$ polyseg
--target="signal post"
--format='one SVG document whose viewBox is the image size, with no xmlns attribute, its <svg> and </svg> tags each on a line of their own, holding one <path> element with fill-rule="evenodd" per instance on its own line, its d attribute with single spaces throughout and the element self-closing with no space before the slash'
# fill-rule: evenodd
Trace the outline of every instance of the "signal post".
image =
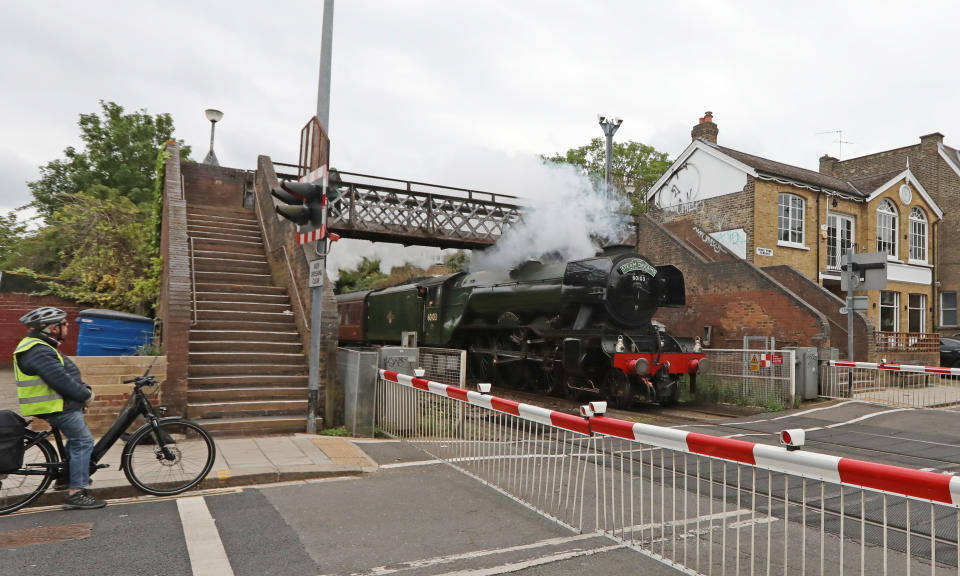
<svg viewBox="0 0 960 576">
<path fill-rule="evenodd" d="M 316 259 L 310 262 L 311 307 L 307 420 L 307 433 L 317 433 L 316 415 L 319 397 L 320 362 L 322 331 L 322 306 L 326 256 L 330 242 L 340 238 L 335 234 L 328 234 L 326 223 L 328 199 L 333 201 L 340 195 L 337 186 L 329 187 L 330 178 L 327 164 L 319 168 L 300 178 L 298 182 L 284 181 L 279 187 L 271 189 L 271 194 L 282 203 L 275 206 L 276 212 L 286 219 L 298 225 L 297 243 L 302 244 L 316 241 L 315 250 Z"/>
</svg>

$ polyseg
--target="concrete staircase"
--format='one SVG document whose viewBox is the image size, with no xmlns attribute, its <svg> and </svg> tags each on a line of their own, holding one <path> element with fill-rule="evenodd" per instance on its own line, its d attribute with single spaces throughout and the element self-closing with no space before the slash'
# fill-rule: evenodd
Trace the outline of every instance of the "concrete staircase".
<svg viewBox="0 0 960 576">
<path fill-rule="evenodd" d="M 230 212 L 213 206 L 187 205 L 187 230 L 192 245 L 193 277 L 195 296 L 195 321 L 190 327 L 187 402 L 187 417 L 197 420 L 214 434 L 225 435 L 288 433 L 305 431 L 306 423 L 308 367 L 285 288 L 274 285 L 270 274 L 260 228 L 253 210 L 240 209 Z"/>
</svg>

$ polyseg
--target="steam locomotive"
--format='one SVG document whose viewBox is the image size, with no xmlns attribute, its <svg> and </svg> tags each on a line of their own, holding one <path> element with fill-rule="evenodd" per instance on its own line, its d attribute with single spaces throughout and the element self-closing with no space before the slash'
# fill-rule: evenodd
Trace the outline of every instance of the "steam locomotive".
<svg viewBox="0 0 960 576">
<path fill-rule="evenodd" d="M 580 260 L 547 262 L 532 259 L 509 271 L 489 270 L 435 277 L 383 289 L 337 296 L 340 318 L 339 335 L 341 343 L 398 344 L 404 332 L 416 332 L 418 345 L 464 349 L 468 351 L 468 377 L 474 381 L 576 397 L 600 397 L 622 408 L 639 399 L 670 405 L 678 401 L 681 376 L 688 375 L 693 386 L 700 361 L 705 357 L 692 339 L 674 337 L 651 319 L 658 308 L 685 306 L 685 287 L 682 272 L 673 265 L 655 266 L 636 253 L 632 245 L 608 247 L 594 257 Z"/>
</svg>

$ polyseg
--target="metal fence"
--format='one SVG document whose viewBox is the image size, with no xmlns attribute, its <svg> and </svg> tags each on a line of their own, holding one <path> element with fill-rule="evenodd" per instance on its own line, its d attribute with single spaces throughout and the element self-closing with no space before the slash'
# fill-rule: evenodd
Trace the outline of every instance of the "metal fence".
<svg viewBox="0 0 960 576">
<path fill-rule="evenodd" d="M 462 387 L 466 386 L 466 358 L 467 354 L 466 350 L 422 347 L 418 349 L 420 367 L 425 370 L 424 377 L 437 382 Z"/>
<path fill-rule="evenodd" d="M 528 507 L 576 531 L 600 533 L 689 574 L 959 574 L 958 553 L 960 478 L 665 428 L 597 416 L 583 418 L 381 370 L 377 393 L 377 424 L 382 431 L 405 440 Z"/>
<path fill-rule="evenodd" d="M 960 404 L 960 369 L 940 367 L 832 360 L 821 364 L 820 383 L 822 396 L 837 398 L 851 398 L 896 406 L 919 408 L 949 407 Z"/>
<path fill-rule="evenodd" d="M 759 406 L 774 409 L 780 409 L 791 406 L 796 398 L 795 361 L 795 350 L 704 349 L 707 359 L 701 364 L 696 380 L 697 397 L 708 401 Z"/>
</svg>

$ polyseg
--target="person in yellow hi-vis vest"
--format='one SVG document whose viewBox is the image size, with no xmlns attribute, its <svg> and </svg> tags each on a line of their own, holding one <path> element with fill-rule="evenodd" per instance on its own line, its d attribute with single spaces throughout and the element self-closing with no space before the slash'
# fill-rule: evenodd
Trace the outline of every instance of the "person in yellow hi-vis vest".
<svg viewBox="0 0 960 576">
<path fill-rule="evenodd" d="M 91 509 L 104 507 L 106 502 L 93 497 L 86 489 L 90 484 L 89 466 L 95 440 L 86 424 L 83 412 L 85 406 L 93 397 L 92 390 L 82 381 L 79 367 L 58 351 L 58 345 L 68 337 L 69 328 L 64 310 L 47 306 L 35 309 L 19 319 L 29 328 L 27 336 L 18 344 L 14 352 L 13 364 L 22 415 L 41 417 L 66 435 L 69 458 L 69 491 L 64 503 L 65 509 Z"/>
</svg>

